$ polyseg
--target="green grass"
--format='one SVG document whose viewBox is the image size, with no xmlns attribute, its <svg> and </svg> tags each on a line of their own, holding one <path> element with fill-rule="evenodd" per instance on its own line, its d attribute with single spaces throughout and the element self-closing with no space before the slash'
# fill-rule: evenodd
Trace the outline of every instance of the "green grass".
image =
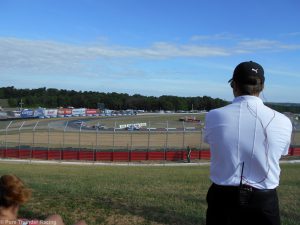
<svg viewBox="0 0 300 225">
<path fill-rule="evenodd" d="M 89 225 L 98 224 L 151 224 L 155 225 L 162 224 L 167 225 L 176 224 L 180 225 L 205 224 L 205 217 L 206 203 L 205 199 L 207 190 L 210 184 L 208 166 L 181 167 L 137 167 L 85 166 L 46 165 L 26 164 L 16 164 L 0 163 L 0 175 L 11 173 L 20 176 L 33 190 L 33 197 L 31 201 L 20 209 L 20 217 L 43 219 L 50 214 L 56 213 L 61 214 L 67 224 L 71 224 L 76 220 L 85 219 Z M 282 165 L 281 185 L 278 190 L 282 216 L 282 225 L 295 225 L 300 223 L 300 163 L 291 165 Z"/>
</svg>

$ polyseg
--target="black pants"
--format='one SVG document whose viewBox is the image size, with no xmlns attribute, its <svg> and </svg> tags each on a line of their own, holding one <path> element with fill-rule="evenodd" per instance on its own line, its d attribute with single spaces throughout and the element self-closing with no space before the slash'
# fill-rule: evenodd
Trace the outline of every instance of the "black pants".
<svg viewBox="0 0 300 225">
<path fill-rule="evenodd" d="M 240 206 L 239 201 L 239 194 L 238 187 L 230 186 L 221 186 L 213 184 L 209 189 L 207 195 L 207 201 L 208 205 L 206 219 L 206 225 L 280 225 L 280 217 L 279 212 L 278 199 L 276 189 L 268 190 L 253 190 L 250 197 L 249 202 L 246 206 Z"/>
</svg>

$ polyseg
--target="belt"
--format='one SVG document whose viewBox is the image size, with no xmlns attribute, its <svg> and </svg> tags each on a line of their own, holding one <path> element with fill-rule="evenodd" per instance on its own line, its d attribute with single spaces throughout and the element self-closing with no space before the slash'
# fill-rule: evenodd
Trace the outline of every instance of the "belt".
<svg viewBox="0 0 300 225">
<path fill-rule="evenodd" d="M 226 190 L 231 191 L 238 190 L 239 188 L 239 186 L 234 186 L 220 185 L 213 183 L 212 186 L 217 189 L 222 190 Z M 243 184 L 243 188 L 244 187 L 254 192 L 273 192 L 277 190 L 275 189 L 259 189 L 249 185 Z"/>
</svg>

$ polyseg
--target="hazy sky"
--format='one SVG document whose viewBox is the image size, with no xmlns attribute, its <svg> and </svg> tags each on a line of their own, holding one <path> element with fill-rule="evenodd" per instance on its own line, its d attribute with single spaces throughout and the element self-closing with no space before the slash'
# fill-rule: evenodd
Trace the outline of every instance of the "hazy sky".
<svg viewBox="0 0 300 225">
<path fill-rule="evenodd" d="M 300 0 L 254 0 L 250 1 L 232 0 L 103 0 L 0 0 L 0 86 L 14 86 L 18 88 L 36 88 L 40 87 L 107 92 L 117 92 L 157 96 L 164 95 L 191 96 L 201 96 L 205 95 L 230 100 L 232 99 L 232 91 L 227 82 L 231 77 L 234 67 L 241 61 L 253 60 L 261 64 L 265 70 L 266 81 L 263 99 L 267 101 L 282 102 L 300 102 Z"/>
</svg>

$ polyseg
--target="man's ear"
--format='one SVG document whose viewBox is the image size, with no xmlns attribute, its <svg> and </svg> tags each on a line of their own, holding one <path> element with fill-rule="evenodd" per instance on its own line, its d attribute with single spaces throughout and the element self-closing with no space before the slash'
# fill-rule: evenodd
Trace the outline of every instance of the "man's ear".
<svg viewBox="0 0 300 225">
<path fill-rule="evenodd" d="M 234 96 L 236 97 L 240 95 L 240 91 L 238 86 L 236 82 L 234 81 L 233 81 L 229 84 L 231 85 Z"/>
<path fill-rule="evenodd" d="M 233 80 L 230 84 L 233 89 L 236 90 L 237 88 L 237 83 L 234 81 Z"/>
</svg>

